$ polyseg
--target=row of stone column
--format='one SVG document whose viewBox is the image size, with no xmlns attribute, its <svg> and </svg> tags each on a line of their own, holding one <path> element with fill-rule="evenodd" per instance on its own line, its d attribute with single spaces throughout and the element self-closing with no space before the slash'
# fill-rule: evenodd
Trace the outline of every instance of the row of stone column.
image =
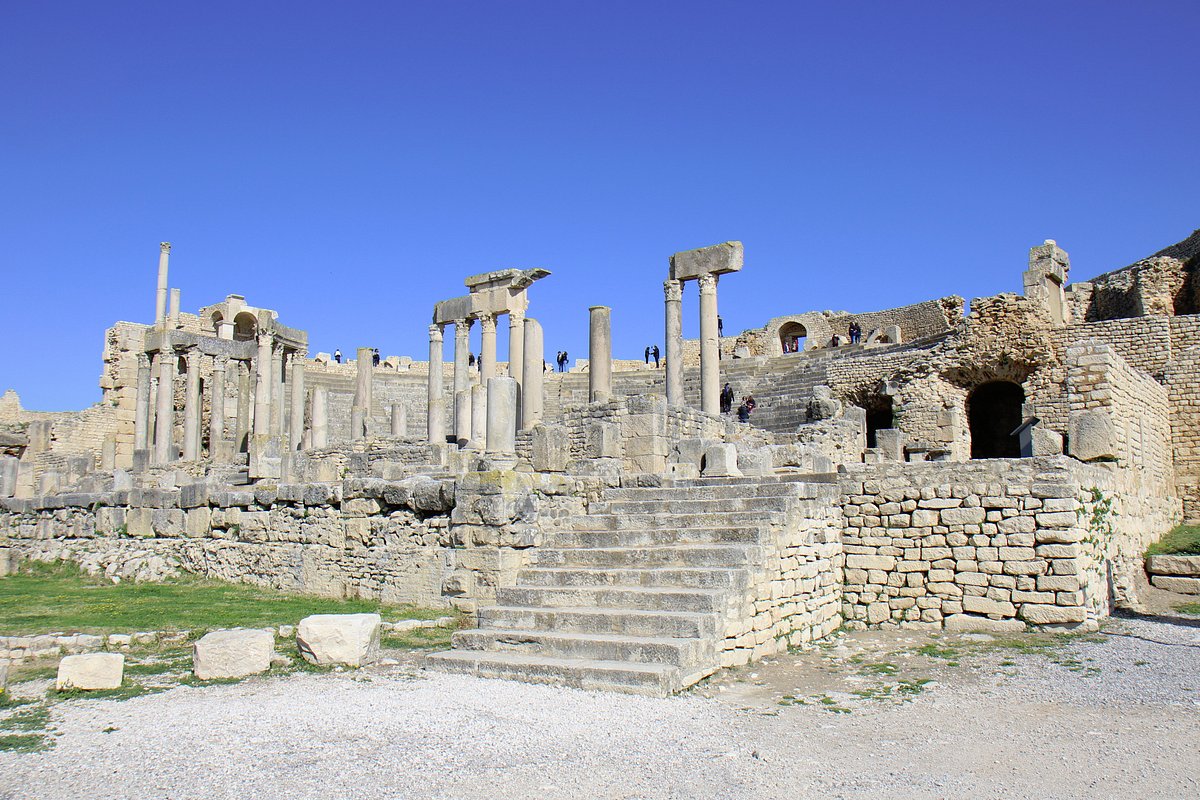
<svg viewBox="0 0 1200 800">
<path fill-rule="evenodd" d="M 282 346 L 273 344 L 269 336 L 260 337 L 253 393 L 250 386 L 249 367 L 243 360 L 236 360 L 238 375 L 236 425 L 233 443 L 238 450 L 250 434 L 283 437 L 286 429 L 288 446 L 295 451 L 303 446 L 304 422 L 304 352 L 298 351 L 286 354 Z M 135 450 L 150 451 L 153 463 L 168 463 L 174 459 L 175 387 L 177 355 L 175 348 L 165 347 L 155 354 L 153 370 L 149 354 L 139 354 L 135 414 Z M 201 413 L 200 351 L 189 348 L 182 354 L 186 361 L 186 378 L 184 391 L 182 459 L 188 461 L 199 459 L 202 450 Z M 210 389 L 209 448 L 211 454 L 225 439 L 227 374 L 229 358 L 216 356 L 208 384 Z M 290 412 L 285 420 L 284 411 L 285 385 L 291 392 Z M 251 394 L 253 398 L 253 425 L 251 429 Z"/>
<path fill-rule="evenodd" d="M 707 413 L 717 414 L 720 410 L 720 361 L 717 292 L 718 274 L 708 273 L 697 276 L 700 296 L 700 360 L 701 410 Z M 665 301 L 665 369 L 666 394 L 668 405 L 684 405 L 682 350 L 682 303 L 683 281 L 671 278 L 664 283 Z"/>
</svg>

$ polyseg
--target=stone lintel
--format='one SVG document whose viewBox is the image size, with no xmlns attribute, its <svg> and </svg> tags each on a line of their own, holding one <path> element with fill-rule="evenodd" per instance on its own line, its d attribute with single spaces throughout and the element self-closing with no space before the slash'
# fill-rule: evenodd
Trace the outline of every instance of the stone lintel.
<svg viewBox="0 0 1200 800">
<path fill-rule="evenodd" d="M 743 244 L 737 240 L 722 243 L 697 249 L 675 253 L 671 258 L 671 279 L 682 281 L 697 279 L 704 274 L 720 275 L 741 270 L 743 266 L 744 256 Z"/>
</svg>

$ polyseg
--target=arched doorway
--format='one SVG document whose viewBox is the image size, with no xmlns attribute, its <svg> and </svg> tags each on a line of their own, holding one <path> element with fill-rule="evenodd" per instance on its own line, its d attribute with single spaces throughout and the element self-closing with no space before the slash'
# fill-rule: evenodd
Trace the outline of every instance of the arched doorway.
<svg viewBox="0 0 1200 800">
<path fill-rule="evenodd" d="M 805 349 L 805 345 L 807 334 L 806 328 L 801 324 L 797 322 L 788 322 L 781 326 L 779 330 L 779 336 L 782 353 L 801 352 Z"/>
<path fill-rule="evenodd" d="M 257 319 L 252 313 L 244 311 L 237 314 L 234 318 L 234 340 L 239 341 L 252 341 L 256 339 L 257 333 Z"/>
<path fill-rule="evenodd" d="M 971 459 L 1020 458 L 1020 448 L 1018 439 L 1010 434 L 1022 423 L 1022 405 L 1024 401 L 1024 392 L 1020 385 L 1009 381 L 999 380 L 981 384 L 972 391 L 967 400 L 967 411 L 971 442 Z"/>
<path fill-rule="evenodd" d="M 876 432 L 882 429 L 889 429 L 894 427 L 894 419 L 892 397 L 888 396 L 876 396 L 866 407 L 866 425 L 867 447 L 873 448 L 878 446 Z"/>
</svg>

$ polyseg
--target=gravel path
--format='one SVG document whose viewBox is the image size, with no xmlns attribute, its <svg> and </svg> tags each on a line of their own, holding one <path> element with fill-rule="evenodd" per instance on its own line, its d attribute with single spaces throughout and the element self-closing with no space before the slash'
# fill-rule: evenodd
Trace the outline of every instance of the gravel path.
<svg viewBox="0 0 1200 800">
<path fill-rule="evenodd" d="M 36 755 L 0 754 L 0 798 L 640 798 L 1070 798 L 1123 797 L 1194 798 L 1200 795 L 1200 628 L 1130 620 L 1115 622 L 1099 641 L 1077 643 L 1052 656 L 981 653 L 937 669 L 934 682 L 905 702 L 864 699 L 848 692 L 862 677 L 841 675 L 850 713 L 833 713 L 822 704 L 780 705 L 778 687 L 814 668 L 817 652 L 784 658 L 718 680 L 730 688 L 711 699 L 694 694 L 664 700 L 592 693 L 420 672 L 404 666 L 375 674 L 303 675 L 212 687 L 180 689 L 126 701 L 76 701 L 55 706 L 56 748 Z M 856 633 L 845 640 L 860 648 L 896 642 Z"/>
</svg>

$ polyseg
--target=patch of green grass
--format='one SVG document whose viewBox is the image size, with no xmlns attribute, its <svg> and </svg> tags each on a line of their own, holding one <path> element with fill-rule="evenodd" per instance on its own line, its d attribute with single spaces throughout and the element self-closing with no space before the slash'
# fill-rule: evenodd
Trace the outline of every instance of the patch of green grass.
<svg viewBox="0 0 1200 800">
<path fill-rule="evenodd" d="M 14 697 L 9 691 L 0 691 L 0 710 L 17 707 L 31 703 L 34 700 L 27 698 L 22 698 Z"/>
<path fill-rule="evenodd" d="M 387 634 L 381 637 L 380 644 L 382 648 L 391 649 L 418 650 L 442 650 L 451 648 L 451 637 L 455 629 L 448 627 L 439 627 L 435 628 L 422 628 L 400 633 Z"/>
<path fill-rule="evenodd" d="M 137 697 L 166 691 L 169 687 L 163 686 L 147 686 L 133 681 L 125 680 L 119 688 L 108 690 L 83 690 L 74 688 L 61 690 L 51 688 L 48 693 L 48 697 L 55 700 L 86 699 L 109 699 L 118 701 L 131 699 Z"/>
<path fill-rule="evenodd" d="M 894 664 L 887 662 L 878 662 L 861 665 L 860 672 L 864 674 L 882 675 L 886 676 L 895 675 L 899 668 Z"/>
<path fill-rule="evenodd" d="M 16 683 L 56 678 L 58 669 L 57 665 L 38 664 L 34 662 L 12 667 L 10 673 L 10 683 Z"/>
<path fill-rule="evenodd" d="M 47 725 L 49 720 L 49 710 L 44 704 L 21 711 L 15 712 L 0 720 L 0 730 L 23 732 L 43 730 Z"/>
<path fill-rule="evenodd" d="M 1150 545 L 1146 551 L 1146 555 L 1200 555 L 1200 526 L 1192 526 L 1180 525 L 1170 531 L 1157 542 Z"/>
<path fill-rule="evenodd" d="M 911 696 L 922 693 L 927 685 L 933 682 L 933 679 L 917 679 L 913 680 L 901 680 L 897 687 L 897 692 L 902 695 Z"/>
<path fill-rule="evenodd" d="M 1174 609 L 1178 612 L 1190 616 L 1200 616 L 1200 602 L 1191 602 L 1174 605 Z"/>
<path fill-rule="evenodd" d="M 45 564 L 33 562 L 0 583 L 0 635 L 21 635 L 60 631 L 95 633 L 153 630 L 188 630 L 239 627 L 264 627 L 295 623 L 307 615 L 323 613 L 381 613 L 385 619 L 430 619 L 446 612 L 409 606 L 391 606 L 368 600 L 346 600 L 287 593 L 243 584 L 231 584 L 189 576 L 162 583 L 112 582 L 80 573 L 77 566 L 63 563 Z"/>
<path fill-rule="evenodd" d="M 951 661 L 955 659 L 960 655 L 960 651 L 951 647 L 944 647 L 940 646 L 935 643 L 929 643 L 917 649 L 916 653 L 930 658 L 934 658 Z"/>
<path fill-rule="evenodd" d="M 48 749 L 52 743 L 47 736 L 40 734 L 0 734 L 0 752 L 33 753 Z"/>
</svg>

